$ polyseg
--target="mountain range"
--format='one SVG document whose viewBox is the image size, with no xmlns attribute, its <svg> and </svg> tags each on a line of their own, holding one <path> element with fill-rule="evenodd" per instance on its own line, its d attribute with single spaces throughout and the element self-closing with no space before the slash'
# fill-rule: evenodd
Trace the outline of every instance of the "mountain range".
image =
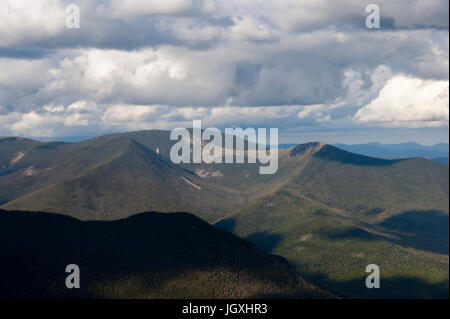
<svg viewBox="0 0 450 319">
<path fill-rule="evenodd" d="M 445 143 L 439 143 L 431 146 L 427 146 L 412 142 L 393 144 L 382 144 L 375 142 L 370 143 L 360 144 L 348 144 L 336 143 L 334 146 L 350 152 L 368 156 L 390 159 L 416 157 L 423 157 L 439 163 L 448 164 L 449 162 L 449 144 Z M 297 144 L 280 144 L 279 149 L 287 149 L 296 145 Z"/>
<path fill-rule="evenodd" d="M 449 161 L 449 144 L 445 143 L 441 143 L 429 146 L 427 146 L 412 142 L 407 143 L 393 144 L 387 144 L 373 143 L 349 145 L 343 144 L 333 144 L 338 148 L 362 155 L 385 158 L 396 158 L 419 157 L 423 157 L 438 162 L 443 163 L 448 165 Z"/>
<path fill-rule="evenodd" d="M 318 142 L 302 144 L 279 150 L 279 169 L 275 175 L 259 175 L 258 164 L 186 164 L 174 165 L 169 158 L 170 149 L 174 142 L 169 139 L 170 131 L 141 131 L 119 134 L 111 134 L 76 143 L 44 142 L 12 137 L 0 138 L 0 207 L 5 210 L 38 211 L 68 215 L 89 224 L 93 220 L 101 220 L 105 224 L 129 220 L 130 216 L 147 211 L 171 212 L 186 211 L 216 226 L 255 244 L 260 250 L 282 256 L 310 285 L 320 287 L 333 295 L 369 298 L 413 298 L 448 297 L 449 181 L 448 166 L 422 158 L 381 159 L 348 152 L 337 147 Z M 365 267 L 368 263 L 380 265 L 383 289 L 370 289 L 365 288 Z"/>
</svg>

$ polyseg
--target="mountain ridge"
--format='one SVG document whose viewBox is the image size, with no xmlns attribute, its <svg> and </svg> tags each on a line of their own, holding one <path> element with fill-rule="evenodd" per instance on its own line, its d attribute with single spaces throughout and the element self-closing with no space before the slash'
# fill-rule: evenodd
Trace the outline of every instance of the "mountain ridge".
<svg viewBox="0 0 450 319">
<path fill-rule="evenodd" d="M 160 213 L 152 212 L 140 214 L 116 221 L 82 221 L 65 215 L 34 212 L 0 211 L 0 236 L 2 243 L 0 250 L 0 269 L 6 277 L 0 283 L 0 296 L 11 298 L 205 298 L 334 298 L 334 295 L 307 282 L 291 268 L 283 258 L 262 252 L 252 244 L 224 231 L 215 228 L 191 214 L 185 213 Z M 69 264 L 77 264 L 81 270 L 81 289 L 66 289 L 64 268 Z"/>
<path fill-rule="evenodd" d="M 77 143 L 45 143 L 22 140 L 6 140 L 0 144 L 0 182 L 0 208 L 55 212 L 72 216 L 85 220 L 116 220 L 146 211 L 155 210 L 163 212 L 188 211 L 209 222 L 251 242 L 267 252 L 282 256 L 310 281 L 340 295 L 359 297 L 425 298 L 448 295 L 448 242 L 449 166 L 420 158 L 396 159 L 381 159 L 349 152 L 321 142 L 304 143 L 279 151 L 278 171 L 272 175 L 259 175 L 259 164 L 172 164 L 169 158 L 170 148 L 176 141 L 169 141 L 169 131 L 143 131 L 131 133 L 103 136 Z M 365 264 L 379 263 L 389 283 L 390 292 L 369 293 L 363 286 Z M 410 296 L 403 293 L 410 290 Z"/>
</svg>

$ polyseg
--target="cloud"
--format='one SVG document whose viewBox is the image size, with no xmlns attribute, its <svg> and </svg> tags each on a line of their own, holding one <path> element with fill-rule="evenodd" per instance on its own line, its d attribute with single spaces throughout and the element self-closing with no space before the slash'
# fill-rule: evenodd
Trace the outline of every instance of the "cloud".
<svg viewBox="0 0 450 319">
<path fill-rule="evenodd" d="M 45 115 L 39 114 L 35 112 L 30 112 L 30 113 L 22 115 L 20 120 L 15 123 L 11 125 L 10 130 L 14 132 L 20 132 L 23 134 L 30 136 L 34 136 L 47 137 L 54 136 L 54 130 L 63 123 L 59 117 L 52 115 Z"/>
<path fill-rule="evenodd" d="M 66 14 L 64 10 L 65 8 L 60 1 L 50 0 L 27 1 L 25 0 L 8 0 L 0 2 L 0 47 L 6 47 L 27 42 L 34 42 L 55 36 L 61 33 L 65 28 L 65 22 Z"/>
<path fill-rule="evenodd" d="M 233 125 L 279 127 L 288 130 L 350 130 L 380 126 L 411 127 L 446 126 L 441 104 L 449 97 L 433 98 L 434 91 L 421 88 L 449 80 L 448 0 L 418 0 L 380 1 L 382 30 L 369 30 L 364 27 L 366 3 L 356 0 L 333 2 L 321 0 L 279 0 L 171 0 L 163 1 L 123 0 L 78 0 L 81 10 L 81 29 L 64 28 L 66 14 L 64 9 L 70 0 L 0 1 L 0 134 L 61 135 L 96 134 L 112 130 L 167 128 L 184 125 L 197 118 L 218 126 Z M 395 103 L 387 100 L 386 93 L 393 84 L 400 95 Z M 407 97 L 431 104 L 426 112 L 411 102 L 406 103 Z M 414 79 L 422 84 L 414 85 L 404 79 Z M 405 103 L 415 110 L 413 117 Z"/>
<path fill-rule="evenodd" d="M 379 93 L 378 97 L 362 108 L 357 112 L 354 118 L 360 122 L 378 122 L 388 126 L 410 126 L 414 127 L 429 126 L 437 126 L 448 125 L 449 115 L 449 81 L 442 81 L 424 80 L 417 78 L 413 78 L 402 75 L 397 75 L 388 81 Z"/>
<path fill-rule="evenodd" d="M 133 122 L 151 122 L 151 116 L 158 115 L 156 111 L 157 106 L 132 105 L 115 105 L 108 108 L 104 114 L 102 118 L 105 122 L 113 124 L 121 124 Z"/>
<path fill-rule="evenodd" d="M 124 18 L 126 19 L 141 16 L 164 14 L 166 15 L 173 14 L 199 14 L 205 12 L 210 12 L 215 8 L 212 0 L 167 0 L 163 1 L 155 0 L 112 0 L 110 4 L 111 15 L 116 18 Z"/>
<path fill-rule="evenodd" d="M 238 0 L 229 2 L 226 6 L 230 11 L 241 11 L 256 12 L 267 19 L 281 30 L 291 32 L 301 32 L 322 28 L 327 26 L 364 28 L 365 14 L 365 8 L 370 2 L 355 0 L 330 1 L 324 0 L 302 0 L 264 1 L 252 0 L 243 2 Z M 382 24 L 386 27 L 413 28 L 427 27 L 448 28 L 448 1 L 434 0 L 399 1 L 382 0 L 375 2 L 380 6 Z"/>
<path fill-rule="evenodd" d="M 366 17 L 365 8 L 367 3 L 356 0 L 344 0 L 337 2 L 321 0 L 307 0 L 303 1 L 291 0 L 272 1 L 266 0 L 167 0 L 163 1 L 151 0 L 79 0 L 75 2 L 81 9 L 81 29 L 69 30 L 64 27 L 66 16 L 65 7 L 74 1 L 66 0 L 3 0 L 0 4 L 0 47 L 25 47 L 58 48 L 76 47 L 139 48 L 151 45 L 168 44 L 185 44 L 194 45 L 199 42 L 205 45 L 205 36 L 213 34 L 222 33 L 224 40 L 239 39 L 268 40 L 276 37 L 283 38 L 292 33 L 297 34 L 332 28 L 344 30 L 365 30 L 364 22 Z M 381 10 L 382 27 L 389 29 L 424 29 L 429 28 L 448 29 L 448 0 L 406 0 L 396 1 L 382 0 L 377 2 Z M 189 36 L 191 29 L 196 35 Z"/>
<path fill-rule="evenodd" d="M 222 128 L 235 126 L 248 127 L 270 127 L 283 128 L 294 127 L 299 124 L 300 114 L 315 109 L 314 107 L 293 105 L 282 107 L 275 106 L 267 107 L 247 107 L 233 106 L 203 107 L 179 107 L 164 105 L 130 105 L 126 104 L 100 105 L 90 101 L 81 100 L 68 105 L 58 105 L 50 104 L 26 113 L 17 112 L 0 115 L 0 134 L 9 135 L 7 134 L 41 137 L 73 136 L 73 133 L 82 131 L 82 136 L 98 132 L 104 133 L 111 132 L 150 129 L 171 129 L 175 127 L 191 127 L 193 120 L 201 119 L 204 126 Z M 306 126 L 310 119 L 304 117 Z"/>
<path fill-rule="evenodd" d="M 51 96 L 71 95 L 87 97 L 101 103 L 154 104 L 163 104 L 181 106 L 188 104 L 200 105 L 221 103 L 225 98 L 233 73 L 232 66 L 220 62 L 221 52 L 214 55 L 200 51 L 194 51 L 171 47 L 166 47 L 155 50 L 150 48 L 136 51 L 103 50 L 93 49 L 80 51 L 75 57 L 62 60 L 57 67 L 50 72 L 48 81 L 42 89 L 40 93 Z"/>
</svg>

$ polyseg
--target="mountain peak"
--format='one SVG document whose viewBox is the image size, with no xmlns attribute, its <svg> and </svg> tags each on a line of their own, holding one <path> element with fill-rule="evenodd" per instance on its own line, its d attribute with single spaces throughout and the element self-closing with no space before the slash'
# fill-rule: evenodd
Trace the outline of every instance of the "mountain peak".
<svg viewBox="0 0 450 319">
<path fill-rule="evenodd" d="M 295 157 L 301 155 L 312 155 L 321 150 L 326 144 L 321 142 L 311 142 L 309 143 L 299 144 L 299 145 L 291 147 L 288 151 L 289 151 L 289 157 Z"/>
</svg>

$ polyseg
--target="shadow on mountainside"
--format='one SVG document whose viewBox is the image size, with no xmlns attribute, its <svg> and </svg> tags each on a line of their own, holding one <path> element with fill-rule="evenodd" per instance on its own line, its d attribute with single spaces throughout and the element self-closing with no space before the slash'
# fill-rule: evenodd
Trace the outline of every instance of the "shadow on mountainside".
<svg viewBox="0 0 450 319">
<path fill-rule="evenodd" d="M 332 240 L 336 240 L 355 239 L 365 241 L 370 241 L 378 239 L 384 239 L 383 237 L 379 236 L 378 236 L 363 229 L 354 227 L 356 228 L 348 228 L 341 230 L 333 231 L 323 234 L 323 235 Z"/>
<path fill-rule="evenodd" d="M 388 236 L 383 236 L 355 227 L 329 232 L 322 235 L 332 240 L 338 240 L 353 239 L 365 241 L 386 240 L 404 247 L 409 247 L 434 253 L 449 255 L 449 215 L 435 210 L 427 211 L 408 211 L 395 216 L 390 217 L 377 224 L 376 230 L 383 232 Z"/>
<path fill-rule="evenodd" d="M 256 244 L 258 248 L 262 249 L 264 251 L 272 253 L 277 247 L 281 241 L 281 236 L 277 234 L 272 234 L 265 232 L 258 232 L 245 237 L 245 239 L 251 242 Z"/>
<path fill-rule="evenodd" d="M 319 284 L 326 289 L 345 298 L 392 299 L 423 299 L 421 298 L 433 299 L 437 298 L 442 299 L 447 299 L 449 295 L 449 283 L 448 279 L 434 283 L 427 282 L 418 278 L 405 276 L 383 277 L 383 273 L 381 268 L 380 273 L 380 288 L 367 288 L 365 283 L 368 273 L 361 274 L 360 278 L 340 281 L 332 280 L 325 274 L 321 273 L 307 274 L 303 273 L 303 276 L 308 280 L 314 283 Z"/>
<path fill-rule="evenodd" d="M 228 219 L 223 219 L 214 224 L 214 227 L 233 233 L 233 231 L 237 223 L 235 219 L 231 218 L 226 218 Z"/>
<path fill-rule="evenodd" d="M 281 236 L 277 234 L 273 234 L 266 232 L 258 232 L 242 238 L 249 241 L 253 243 L 259 248 L 264 251 L 269 252 L 273 252 L 281 241 L 282 240 Z M 217 222 L 214 226 L 220 229 L 224 230 L 228 232 L 233 233 L 235 227 L 237 223 L 235 219 L 231 218 L 227 218 L 229 219 L 224 219 Z"/>
<path fill-rule="evenodd" d="M 262 252 L 252 244 L 224 231 L 213 227 L 195 216 L 185 213 L 149 213 L 139 214 L 119 221 L 92 221 L 84 222 L 67 216 L 45 213 L 0 211 L 0 270 L 3 276 L 0 282 L 0 297 L 7 298 L 200 298 L 306 298 L 327 297 L 331 295 L 305 282 L 282 258 Z M 64 284 L 68 274 L 64 271 L 69 263 L 80 266 L 81 289 L 67 289 Z"/>
<path fill-rule="evenodd" d="M 393 165 L 399 162 L 403 161 L 403 159 L 395 160 L 388 160 L 371 157 L 366 156 L 348 152 L 335 147 L 329 145 L 325 145 L 318 151 L 312 156 L 331 161 L 339 162 L 343 164 L 348 164 L 360 166 L 388 166 Z"/>
<path fill-rule="evenodd" d="M 413 211 L 408 211 L 398 215 L 389 218 L 378 224 L 380 226 L 392 231 L 400 233 L 399 239 L 392 241 L 400 245 L 417 249 L 429 251 L 434 253 L 445 254 L 449 255 L 449 215 L 439 211 L 433 210 L 421 211 L 415 210 Z"/>
</svg>

